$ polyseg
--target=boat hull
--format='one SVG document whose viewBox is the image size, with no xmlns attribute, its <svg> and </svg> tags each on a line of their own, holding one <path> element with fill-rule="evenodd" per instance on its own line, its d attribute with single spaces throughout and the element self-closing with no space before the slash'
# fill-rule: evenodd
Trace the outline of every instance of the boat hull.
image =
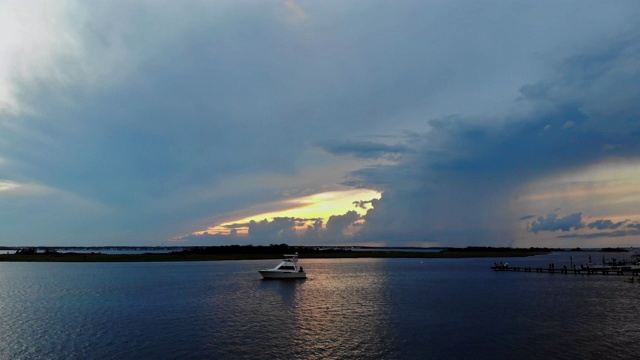
<svg viewBox="0 0 640 360">
<path fill-rule="evenodd" d="M 263 270 L 259 270 L 260 274 L 262 275 L 264 279 L 301 279 L 306 278 L 306 273 L 303 271 L 285 271 Z"/>
</svg>

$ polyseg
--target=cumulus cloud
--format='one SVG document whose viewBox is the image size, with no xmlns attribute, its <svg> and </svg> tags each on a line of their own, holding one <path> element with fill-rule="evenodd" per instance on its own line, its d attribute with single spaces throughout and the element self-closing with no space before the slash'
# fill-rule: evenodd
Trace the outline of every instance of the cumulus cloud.
<svg viewBox="0 0 640 360">
<path fill-rule="evenodd" d="M 544 217 L 540 216 L 530 224 L 530 231 L 537 233 L 541 231 L 548 231 L 553 232 L 558 230 L 565 232 L 572 230 L 577 230 L 582 228 L 585 226 L 582 222 L 582 213 L 577 213 L 571 214 L 564 217 L 559 217 L 554 212 Z"/>
<path fill-rule="evenodd" d="M 584 240 L 593 239 L 617 238 L 640 235 L 640 225 L 637 221 L 627 220 L 615 222 L 609 219 L 598 219 L 588 223 L 582 222 L 582 213 L 576 213 L 563 217 L 559 217 L 556 213 L 551 213 L 545 216 L 540 216 L 534 221 L 528 225 L 528 231 L 535 233 L 542 232 L 554 232 L 558 231 L 565 232 L 571 232 L 573 233 L 554 236 L 557 239 L 580 239 Z M 599 231 L 575 232 L 582 229 L 595 230 L 601 230 Z M 615 230 L 613 231 L 602 231 L 603 230 Z M 533 217 L 526 217 L 527 220 Z"/>
<path fill-rule="evenodd" d="M 640 230 L 640 223 L 638 222 L 637 222 L 626 223 L 625 227 L 629 228 L 638 229 Z"/>
<path fill-rule="evenodd" d="M 372 204 L 374 200 L 370 200 L 364 201 L 366 200 L 363 200 L 359 201 L 354 201 L 353 204 L 357 207 L 362 209 L 366 209 L 369 207 L 367 206 Z"/>
<path fill-rule="evenodd" d="M 276 217 L 271 219 L 264 219 L 259 221 L 253 220 L 246 223 L 236 223 L 224 225 L 224 228 L 231 230 L 231 234 L 225 234 L 205 232 L 198 234 L 193 234 L 176 238 L 180 241 L 186 241 L 192 244 L 199 244 L 223 241 L 232 239 L 236 242 L 257 244 L 276 243 L 304 244 L 333 243 L 333 244 L 351 240 L 361 218 L 360 214 L 353 210 L 341 215 L 330 215 L 325 227 L 323 219 L 317 218 Z M 244 235 L 239 234 L 239 229 L 248 229 L 248 233 Z M 298 228 L 306 226 L 305 230 Z"/>
<path fill-rule="evenodd" d="M 593 230 L 615 230 L 613 231 L 602 231 L 586 233 L 577 233 L 560 235 L 556 238 L 563 239 L 596 239 L 617 238 L 633 236 L 637 236 L 640 235 L 640 222 L 628 220 L 618 222 L 614 222 L 608 219 L 599 219 L 587 224 L 587 228 Z"/>
<path fill-rule="evenodd" d="M 599 232 L 584 234 L 570 234 L 560 235 L 555 238 L 562 239 L 597 239 L 618 238 L 632 236 L 636 236 L 640 235 L 640 230 L 619 230 L 617 231 L 603 232 Z"/>
<path fill-rule="evenodd" d="M 618 222 L 614 223 L 614 222 L 608 219 L 601 219 L 590 223 L 586 226 L 590 229 L 596 229 L 600 230 L 609 229 L 617 229 L 624 226 L 628 224 L 628 220 L 626 221 Z"/>
<path fill-rule="evenodd" d="M 351 227 L 355 226 L 357 221 L 361 220 L 361 216 L 355 210 L 351 210 L 346 213 L 342 215 L 334 215 L 330 216 L 327 222 L 326 227 L 326 232 L 325 237 L 330 240 L 335 239 L 344 239 L 346 231 Z"/>
<path fill-rule="evenodd" d="M 252 220 L 248 225 L 249 233 L 249 237 L 252 239 L 259 239 L 262 241 L 268 241 L 291 242 L 297 240 L 296 232 L 295 228 L 296 222 L 295 218 L 285 217 L 277 217 L 270 221 L 266 219 L 257 222 Z"/>
<path fill-rule="evenodd" d="M 323 232 L 323 219 L 315 219 L 312 224 L 308 225 L 306 231 L 302 234 L 301 240 L 306 243 L 317 243 L 317 241 L 321 240 Z"/>
</svg>

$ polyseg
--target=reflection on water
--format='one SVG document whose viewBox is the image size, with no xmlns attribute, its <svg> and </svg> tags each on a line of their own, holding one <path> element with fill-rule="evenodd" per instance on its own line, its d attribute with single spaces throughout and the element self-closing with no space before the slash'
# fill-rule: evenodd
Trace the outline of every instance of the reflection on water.
<svg viewBox="0 0 640 360">
<path fill-rule="evenodd" d="M 640 284 L 623 282 L 625 277 L 494 272 L 488 269 L 494 262 L 505 259 L 304 259 L 303 264 L 309 276 L 306 280 L 263 281 L 257 270 L 269 265 L 273 261 L 231 261 L 225 262 L 84 264 L 0 263 L 0 359 L 137 359 L 141 358 L 174 359 L 276 359 L 287 358 L 310 359 L 444 359 L 563 359 L 616 357 L 633 359 L 640 351 L 640 328 L 635 317 L 640 313 Z M 569 260 L 562 254 L 507 261 L 524 266 Z"/>
<path fill-rule="evenodd" d="M 307 266 L 314 268 L 313 278 L 309 279 L 309 286 L 302 286 L 296 289 L 297 300 L 295 311 L 297 329 L 294 333 L 295 350 L 294 354 L 308 358 L 342 358 L 346 352 L 353 358 L 388 358 L 393 348 L 391 344 L 393 337 L 390 333 L 388 323 L 389 292 L 386 276 L 381 276 L 385 271 L 385 260 L 365 260 L 368 266 L 362 267 L 357 260 L 337 266 L 331 263 L 313 262 Z"/>
<path fill-rule="evenodd" d="M 344 358 L 346 353 L 351 358 L 389 358 L 393 347 L 388 346 L 394 337 L 390 335 L 387 319 L 388 315 L 389 292 L 384 274 L 386 265 L 384 260 L 360 260 L 338 263 L 334 260 L 305 260 L 305 268 L 314 270 L 307 279 L 262 280 L 255 269 L 240 279 L 231 277 L 224 281 L 219 278 L 210 290 L 206 305 L 200 309 L 198 318 L 206 324 L 200 331 L 206 339 L 201 346 L 208 350 L 202 353 L 210 358 L 214 354 L 220 354 L 220 350 L 233 351 L 234 358 L 275 358 L 292 357 L 310 359 Z M 253 262 L 254 269 L 260 268 L 257 262 Z"/>
<path fill-rule="evenodd" d="M 338 263 L 334 260 L 305 260 L 305 268 L 314 270 L 307 279 L 269 280 L 258 280 L 256 295 L 232 306 L 233 311 L 252 308 L 252 312 L 235 320 L 250 334 L 258 333 L 261 345 L 260 353 L 239 351 L 249 358 L 264 357 L 291 357 L 309 359 L 321 359 L 344 358 L 346 353 L 351 358 L 388 358 L 394 348 L 388 344 L 394 340 L 389 331 L 388 320 L 389 292 L 384 274 L 385 260 L 359 260 Z M 216 336 L 216 343 L 221 339 Z"/>
<path fill-rule="evenodd" d="M 308 279 L 304 278 L 302 279 L 273 279 L 260 281 L 260 290 L 273 293 L 282 300 L 282 304 L 286 306 L 295 306 L 295 301 L 297 296 L 301 296 L 297 292 Z"/>
</svg>

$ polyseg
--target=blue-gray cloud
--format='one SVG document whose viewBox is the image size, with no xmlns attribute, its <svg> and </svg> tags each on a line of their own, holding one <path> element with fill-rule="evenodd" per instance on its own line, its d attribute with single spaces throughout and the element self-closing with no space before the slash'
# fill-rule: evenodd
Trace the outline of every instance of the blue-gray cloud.
<svg viewBox="0 0 640 360">
<path fill-rule="evenodd" d="M 397 160 L 404 153 L 411 152 L 414 150 L 410 147 L 402 144 L 390 145 L 368 141 L 329 141 L 319 144 L 319 147 L 332 154 L 337 155 L 349 155 L 362 158 L 371 159 L 385 158 L 389 160 Z"/>
<path fill-rule="evenodd" d="M 586 224 L 582 222 L 581 213 L 572 214 L 565 217 L 559 217 L 554 212 L 544 217 L 539 217 L 529 225 L 529 231 L 536 233 L 542 231 L 547 231 L 552 232 L 559 231 L 566 232 L 586 228 L 590 230 L 616 230 L 614 231 L 604 231 L 584 233 L 575 233 L 558 235 L 556 238 L 561 239 L 588 239 L 611 238 L 617 238 L 629 236 L 635 236 L 640 234 L 638 222 L 629 220 L 614 222 L 609 219 L 599 219 Z"/>
<path fill-rule="evenodd" d="M 555 238 L 562 239 L 587 239 L 610 238 L 617 238 L 631 236 L 635 236 L 640 235 L 640 230 L 617 230 L 619 231 L 600 232 L 584 234 L 571 234 L 559 235 Z"/>
<path fill-rule="evenodd" d="M 331 240 L 336 239 L 344 239 L 344 233 L 350 226 L 354 226 L 357 221 L 361 219 L 360 213 L 359 215 L 355 210 L 351 210 L 346 213 L 342 215 L 334 215 L 330 216 L 327 222 L 326 227 L 326 237 Z"/>
<path fill-rule="evenodd" d="M 362 200 L 358 201 L 354 201 L 353 204 L 357 207 L 363 209 L 367 209 L 368 207 L 368 206 L 372 204 L 374 200 Z"/>
<path fill-rule="evenodd" d="M 614 223 L 612 220 L 606 219 L 600 219 L 595 221 L 588 224 L 587 227 L 590 229 L 596 229 L 600 230 L 609 229 L 617 229 L 624 226 L 629 224 L 629 220 L 625 221 L 619 222 Z"/>
<path fill-rule="evenodd" d="M 250 238 L 259 239 L 263 241 L 289 242 L 297 240 L 295 226 L 296 223 L 294 218 L 282 217 L 277 217 L 271 221 L 267 220 L 257 221 L 251 221 L 248 226 L 249 236 Z"/>
<path fill-rule="evenodd" d="M 541 231 L 551 231 L 549 232 L 561 231 L 566 232 L 572 230 L 577 230 L 581 229 L 585 226 L 582 222 L 582 213 L 577 213 L 571 214 L 564 217 L 559 217 L 554 212 L 544 217 L 540 216 L 530 224 L 530 231 L 537 233 Z"/>
<path fill-rule="evenodd" d="M 317 244 L 322 238 L 324 229 L 323 226 L 324 221 L 321 219 L 315 219 L 312 224 L 308 225 L 306 230 L 300 239 L 303 244 Z"/>
</svg>

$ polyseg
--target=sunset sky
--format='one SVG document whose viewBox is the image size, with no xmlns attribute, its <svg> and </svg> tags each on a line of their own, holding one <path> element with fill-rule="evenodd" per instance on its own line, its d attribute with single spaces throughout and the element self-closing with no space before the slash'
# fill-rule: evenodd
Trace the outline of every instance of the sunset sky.
<svg viewBox="0 0 640 360">
<path fill-rule="evenodd" d="M 252 1 L 14 1 L 0 2 L 0 245 L 206 245 L 286 243 L 300 245 L 321 245 L 583 247 L 640 246 L 640 1 L 341 1 Z"/>
</svg>

